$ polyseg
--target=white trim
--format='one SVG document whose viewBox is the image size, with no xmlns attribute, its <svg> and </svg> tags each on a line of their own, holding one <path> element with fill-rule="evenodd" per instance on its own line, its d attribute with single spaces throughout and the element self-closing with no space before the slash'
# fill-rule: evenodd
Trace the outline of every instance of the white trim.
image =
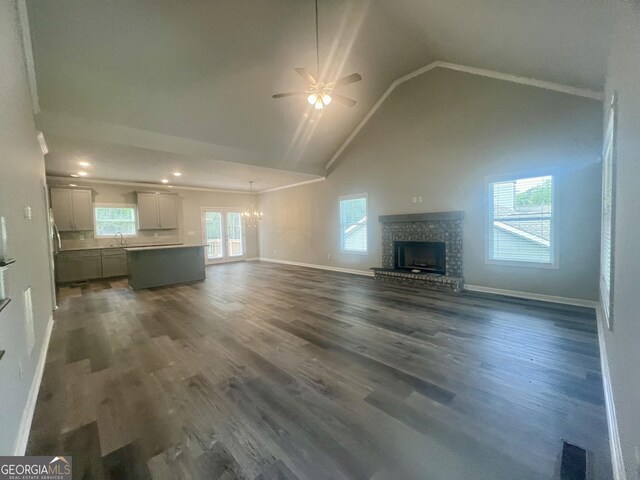
<svg viewBox="0 0 640 480">
<path fill-rule="evenodd" d="M 370 277 L 374 276 L 373 272 L 360 270 L 350 269 L 345 268 L 321 265 L 304 263 L 270 258 L 264 257 L 259 257 L 258 260 L 267 262 L 311 268 L 338 272 L 358 275 Z"/>
<path fill-rule="evenodd" d="M 369 255 L 369 231 L 368 227 L 369 211 L 368 192 L 362 192 L 364 193 L 351 194 L 338 196 L 338 214 L 340 238 L 340 253 L 345 254 Z M 361 199 L 365 198 L 365 204 L 366 212 L 364 224 L 358 224 L 360 225 L 364 225 L 366 230 L 365 245 L 365 250 L 349 250 L 344 247 L 343 226 L 341 222 L 342 217 L 341 214 L 341 203 L 344 201 L 357 199 Z"/>
<path fill-rule="evenodd" d="M 507 74 L 491 70 L 472 67 L 440 61 L 435 61 L 395 80 L 391 84 L 347 138 L 325 166 L 327 170 L 332 166 L 337 159 L 397 86 L 407 81 L 438 67 L 501 80 L 545 89 L 588 98 L 600 101 L 603 101 L 604 95 L 602 91 L 597 91 L 550 82 Z"/>
<path fill-rule="evenodd" d="M 587 98 L 603 102 L 604 98 L 604 92 L 585 88 L 576 87 L 559 83 L 508 74 L 492 70 L 473 67 L 445 62 L 438 62 L 440 67 L 472 74 L 535 87 Z"/>
<path fill-rule="evenodd" d="M 595 308 L 599 302 L 588 300 L 540 294 L 518 291 L 473 285 L 465 284 L 463 289 L 471 291 L 487 293 L 512 297 L 533 300 L 576 306 L 591 308 Z"/>
<path fill-rule="evenodd" d="M 625 471 L 618 428 L 616 412 L 611 383 L 608 360 L 604 335 L 606 327 L 606 320 L 601 304 L 598 303 L 596 310 L 601 369 L 607 419 L 612 466 L 614 480 L 626 480 L 626 475 Z"/>
<path fill-rule="evenodd" d="M 43 132 L 39 131 L 37 135 L 37 139 L 38 141 L 43 155 L 47 155 L 49 152 L 49 150 L 45 140 Z"/>
<path fill-rule="evenodd" d="M 46 328 L 40 355 L 24 409 L 15 444 L 13 456 L 21 456 L 25 455 L 38 395 L 44 371 L 49 344 L 53 326 L 53 316 L 51 316 Z"/>
<path fill-rule="evenodd" d="M 308 180 L 292 184 L 260 191 L 256 192 L 258 194 L 268 193 L 286 189 L 292 188 L 309 184 L 319 182 L 326 180 L 326 177 L 315 178 L 317 179 Z"/>
<path fill-rule="evenodd" d="M 225 254 L 221 257 L 209 259 L 205 251 L 205 266 L 211 265 L 228 263 L 240 261 L 246 261 L 246 253 L 247 248 L 246 233 L 247 229 L 245 220 L 241 218 L 241 225 L 242 245 L 243 255 L 228 255 L 226 247 L 223 246 L 227 240 L 227 213 L 240 213 L 242 216 L 243 207 L 215 207 L 201 206 L 200 211 L 202 242 L 207 249 L 206 227 L 205 212 L 210 211 L 220 213 L 221 217 L 221 229 L 223 249 Z"/>
<path fill-rule="evenodd" d="M 560 269 L 559 252 L 558 229 L 556 224 L 558 207 L 558 191 L 557 180 L 559 175 L 556 167 L 485 176 L 485 239 L 485 254 L 484 263 L 488 265 L 508 266 L 545 269 Z M 552 201 L 550 221 L 551 233 L 550 249 L 552 262 L 543 262 L 511 260 L 492 258 L 493 228 L 496 223 L 493 210 L 493 185 L 499 183 L 530 179 L 540 177 L 551 177 L 552 187 Z"/>
<path fill-rule="evenodd" d="M 98 234 L 98 221 L 96 211 L 97 208 L 129 208 L 133 209 L 134 213 L 134 219 L 135 233 L 131 234 L 122 234 L 122 237 L 130 238 L 134 238 L 139 236 L 139 232 L 138 211 L 137 204 L 103 203 L 97 202 L 93 204 L 94 232 L 94 238 L 98 239 L 109 238 L 115 238 L 115 235 L 107 234 L 109 235 L 102 235 Z"/>
<path fill-rule="evenodd" d="M 150 188 L 153 191 L 166 191 L 169 193 L 181 190 L 204 191 L 210 192 L 227 193 L 251 195 L 249 191 L 230 190 L 201 187 L 179 186 L 175 185 L 171 186 L 151 183 L 120 181 L 96 179 L 84 179 L 69 177 L 51 176 L 47 176 L 47 182 L 51 188 L 59 187 L 63 187 L 66 185 L 53 185 L 48 182 L 51 180 L 65 182 L 70 182 L 85 186 L 89 186 L 93 184 L 100 184 L 119 185 Z"/>
<path fill-rule="evenodd" d="M 17 9 L 22 37 L 22 41 L 28 80 L 30 93 L 32 102 L 32 107 L 34 115 L 36 115 L 40 112 L 39 99 L 38 95 L 34 60 L 33 55 L 33 49 L 30 32 L 28 16 L 28 12 L 26 4 L 26 0 L 17 0 Z"/>
</svg>

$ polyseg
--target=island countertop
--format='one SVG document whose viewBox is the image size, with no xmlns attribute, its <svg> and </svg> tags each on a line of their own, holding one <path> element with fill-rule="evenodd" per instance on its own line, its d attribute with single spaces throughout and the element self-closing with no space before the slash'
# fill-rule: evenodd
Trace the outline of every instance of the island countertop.
<svg viewBox="0 0 640 480">
<path fill-rule="evenodd" d="M 146 251 L 151 250 L 164 250 L 169 249 L 192 248 L 202 248 L 208 245 L 198 244 L 176 244 L 172 245 L 158 245 L 139 247 L 124 247 L 124 250 L 128 252 Z"/>
</svg>

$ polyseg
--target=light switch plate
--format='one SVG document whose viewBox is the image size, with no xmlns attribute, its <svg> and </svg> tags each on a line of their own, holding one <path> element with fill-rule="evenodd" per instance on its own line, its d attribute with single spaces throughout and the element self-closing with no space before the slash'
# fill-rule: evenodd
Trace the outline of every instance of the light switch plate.
<svg viewBox="0 0 640 480">
<path fill-rule="evenodd" d="M 194 231 L 188 231 L 187 234 L 189 236 L 195 236 L 196 232 Z"/>
<path fill-rule="evenodd" d="M 31 207 L 29 206 L 25 206 L 24 209 L 24 218 L 27 220 L 32 220 L 32 214 Z"/>
</svg>

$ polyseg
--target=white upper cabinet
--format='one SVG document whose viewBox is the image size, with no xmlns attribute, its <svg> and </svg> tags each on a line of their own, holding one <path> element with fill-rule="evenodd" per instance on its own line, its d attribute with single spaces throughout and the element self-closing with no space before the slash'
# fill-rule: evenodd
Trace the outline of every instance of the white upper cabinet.
<svg viewBox="0 0 640 480">
<path fill-rule="evenodd" d="M 160 228 L 167 229 L 178 229 L 177 216 L 176 195 L 158 195 L 158 205 Z"/>
<path fill-rule="evenodd" d="M 138 218 L 139 230 L 174 229 L 178 228 L 177 215 L 177 196 L 169 194 L 143 193 L 137 193 Z"/>
<path fill-rule="evenodd" d="M 92 190 L 51 188 L 51 205 L 53 212 L 54 220 L 59 231 L 90 231 L 94 229 Z"/>
</svg>

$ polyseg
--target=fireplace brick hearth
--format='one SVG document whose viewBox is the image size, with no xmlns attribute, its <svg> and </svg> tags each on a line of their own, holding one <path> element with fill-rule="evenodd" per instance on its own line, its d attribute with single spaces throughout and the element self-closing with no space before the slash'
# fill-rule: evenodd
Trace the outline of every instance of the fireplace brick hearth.
<svg viewBox="0 0 640 480">
<path fill-rule="evenodd" d="M 429 288 L 460 292 L 464 288 L 462 244 L 462 224 L 465 212 L 445 212 L 380 216 L 379 220 L 382 224 L 382 268 L 373 268 L 375 279 Z M 415 273 L 410 270 L 395 268 L 396 263 L 394 257 L 396 250 L 394 245 L 396 241 L 405 242 L 445 242 L 445 275 L 436 274 L 425 272 Z"/>
</svg>

